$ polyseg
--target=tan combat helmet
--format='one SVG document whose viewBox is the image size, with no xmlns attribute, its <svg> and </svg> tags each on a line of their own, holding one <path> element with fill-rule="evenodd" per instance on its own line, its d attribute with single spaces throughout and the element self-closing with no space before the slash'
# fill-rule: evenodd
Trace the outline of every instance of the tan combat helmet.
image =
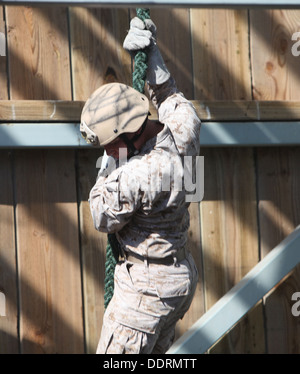
<svg viewBox="0 0 300 374">
<path fill-rule="evenodd" d="M 125 133 L 133 133 L 139 130 L 145 122 L 149 112 L 149 101 L 147 97 L 136 90 L 124 84 L 116 83 L 110 83 L 102 86 L 94 92 L 84 105 L 81 116 L 80 132 L 87 142 L 97 146 L 103 146 L 111 142 L 119 136 Z"/>
</svg>

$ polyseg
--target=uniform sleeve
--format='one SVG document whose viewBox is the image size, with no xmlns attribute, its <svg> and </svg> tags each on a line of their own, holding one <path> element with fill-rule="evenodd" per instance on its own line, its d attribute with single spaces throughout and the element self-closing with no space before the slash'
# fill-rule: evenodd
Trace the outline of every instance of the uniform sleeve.
<svg viewBox="0 0 300 374">
<path fill-rule="evenodd" d="M 182 93 L 177 90 L 174 79 L 171 77 L 167 82 L 160 86 L 149 86 L 149 93 L 152 101 L 158 112 L 159 121 L 162 123 L 167 125 L 172 133 L 176 146 L 180 155 L 184 156 L 197 155 L 200 149 L 200 132 L 201 122 L 192 103 L 184 97 Z"/>
<path fill-rule="evenodd" d="M 133 214 L 140 206 L 140 191 L 136 182 L 131 180 L 125 173 L 121 172 L 117 169 L 106 178 L 100 176 L 92 189 L 91 189 L 89 198 L 90 208 L 95 228 L 101 232 L 112 233 L 120 231 L 131 219 Z"/>
</svg>

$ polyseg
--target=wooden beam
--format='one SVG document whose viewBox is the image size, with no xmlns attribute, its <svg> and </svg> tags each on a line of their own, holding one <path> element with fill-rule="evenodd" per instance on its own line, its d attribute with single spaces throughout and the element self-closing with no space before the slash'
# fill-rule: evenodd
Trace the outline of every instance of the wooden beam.
<svg viewBox="0 0 300 374">
<path fill-rule="evenodd" d="M 82 101 L 63 101 L 41 100 L 0 100 L 0 121 L 3 122 L 9 121 L 10 122 L 31 121 L 48 122 L 66 121 L 67 122 L 80 122 L 80 114 L 84 104 Z"/>
<path fill-rule="evenodd" d="M 208 101 L 192 100 L 200 119 L 204 122 L 229 121 L 300 121 L 300 101 Z M 85 101 L 68 101 L 38 100 L 0 100 L 0 122 L 24 122 L 28 121 L 47 122 L 80 122 L 80 115 Z M 152 119 L 157 119 L 157 115 L 153 105 L 150 108 Z"/>
</svg>

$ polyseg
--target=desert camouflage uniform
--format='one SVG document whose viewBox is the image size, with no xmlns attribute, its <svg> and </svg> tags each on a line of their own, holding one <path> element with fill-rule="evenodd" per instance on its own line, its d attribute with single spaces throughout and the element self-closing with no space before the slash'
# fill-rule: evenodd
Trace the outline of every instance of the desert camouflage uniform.
<svg viewBox="0 0 300 374">
<path fill-rule="evenodd" d="M 115 286 L 114 295 L 104 315 L 103 327 L 97 353 L 164 353 L 172 344 L 176 322 L 185 314 L 189 307 L 193 297 L 198 277 L 197 270 L 191 255 L 187 252 L 185 259 L 177 263 L 175 254 L 185 252 L 189 225 L 188 204 L 184 187 L 184 156 L 195 156 L 199 154 L 200 121 L 191 103 L 177 90 L 174 80 L 171 78 L 161 86 L 149 87 L 149 94 L 158 111 L 159 120 L 164 126 L 161 132 L 144 144 L 138 155 L 116 169 L 106 178 L 100 176 L 90 194 L 90 205 L 95 227 L 100 231 L 116 234 L 124 254 L 135 253 L 145 258 L 145 263 L 136 263 L 125 259 L 117 265 L 115 273 Z M 161 259 L 171 255 L 175 261 L 170 265 L 147 262 L 147 258 Z"/>
</svg>

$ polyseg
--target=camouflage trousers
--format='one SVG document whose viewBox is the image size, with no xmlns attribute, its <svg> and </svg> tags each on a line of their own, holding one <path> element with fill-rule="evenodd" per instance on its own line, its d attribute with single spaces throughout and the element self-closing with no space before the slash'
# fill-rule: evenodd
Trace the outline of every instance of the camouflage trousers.
<svg viewBox="0 0 300 374">
<path fill-rule="evenodd" d="M 169 349 L 173 342 L 175 333 L 175 326 L 178 320 L 182 318 L 189 308 L 194 295 L 198 278 L 198 272 L 192 256 L 188 254 L 185 260 L 173 265 L 145 264 L 131 263 L 127 260 L 118 264 L 115 273 L 115 285 L 114 294 L 104 314 L 102 330 L 96 354 L 163 354 Z"/>
</svg>

